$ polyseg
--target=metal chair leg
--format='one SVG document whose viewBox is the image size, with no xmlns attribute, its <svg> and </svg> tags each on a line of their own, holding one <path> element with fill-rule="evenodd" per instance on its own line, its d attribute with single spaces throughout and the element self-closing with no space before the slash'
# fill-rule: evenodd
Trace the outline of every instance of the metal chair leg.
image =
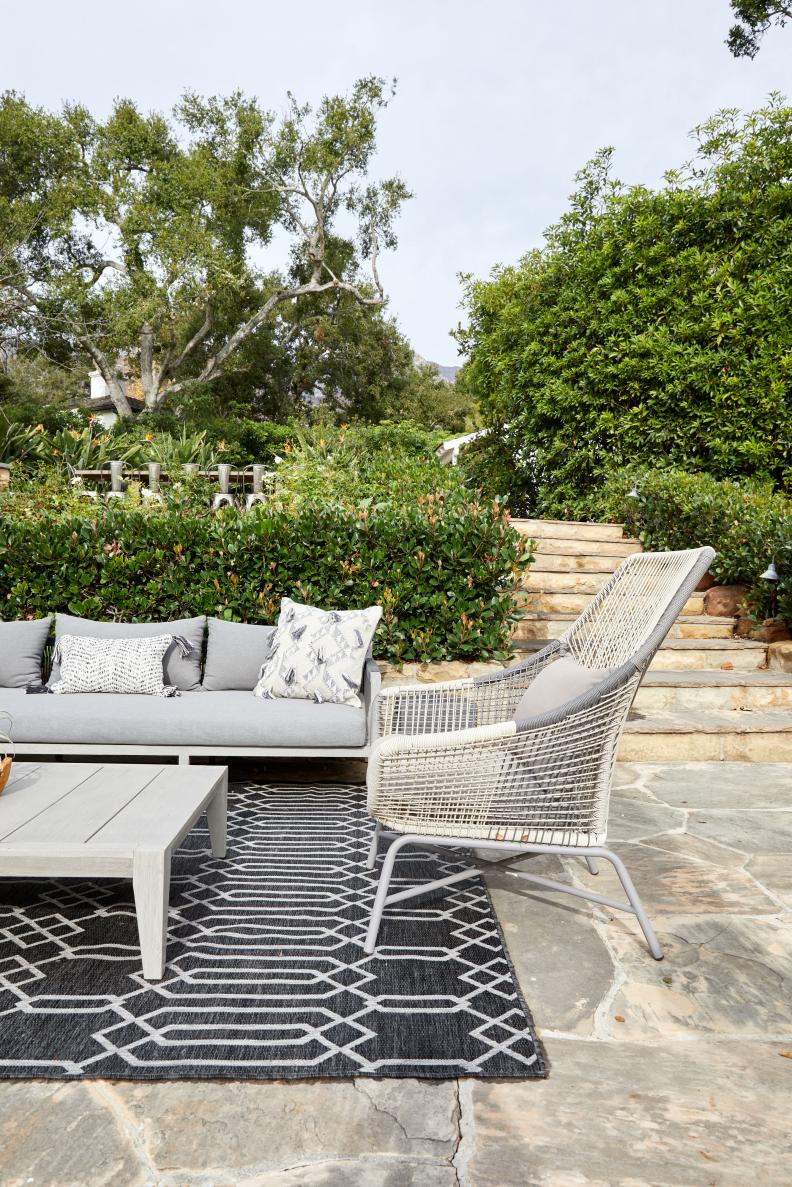
<svg viewBox="0 0 792 1187">
<path fill-rule="evenodd" d="M 657 960 L 663 960 L 664 953 L 645 910 L 641 899 L 624 864 L 616 854 L 609 850 L 602 850 L 602 856 L 611 863 L 617 874 L 641 928 L 652 956 Z"/>
<path fill-rule="evenodd" d="M 372 836 L 369 852 L 366 864 L 366 868 L 370 870 L 374 869 L 378 852 L 378 848 L 381 829 L 380 823 L 376 823 Z"/>
<path fill-rule="evenodd" d="M 590 857 L 586 857 L 585 859 L 587 867 L 589 871 L 592 875 L 596 875 L 599 873 L 599 869 L 598 864 L 595 859 Z"/>
<path fill-rule="evenodd" d="M 364 945 L 364 952 L 370 956 L 374 951 L 396 856 L 405 838 L 399 837 L 391 843 L 386 853 L 379 879 L 377 890 L 373 905 Z"/>
</svg>

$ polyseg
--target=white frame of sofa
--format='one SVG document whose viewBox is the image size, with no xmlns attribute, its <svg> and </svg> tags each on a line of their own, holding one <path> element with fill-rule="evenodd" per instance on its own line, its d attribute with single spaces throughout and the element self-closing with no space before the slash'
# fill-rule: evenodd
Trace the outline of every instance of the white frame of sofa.
<svg viewBox="0 0 792 1187">
<path fill-rule="evenodd" d="M 196 746 L 89 743 L 19 742 L 14 744 L 15 757 L 38 755 L 68 756 L 91 755 L 106 757 L 115 756 L 120 760 L 129 756 L 177 757 L 179 764 L 189 765 L 191 758 L 273 757 L 290 758 L 368 758 L 374 738 L 376 726 L 376 702 L 381 686 L 381 672 L 375 660 L 369 656 L 364 665 L 361 693 L 366 717 L 366 741 L 363 747 L 230 747 Z M 207 692 L 207 696 L 223 694 Z"/>
</svg>

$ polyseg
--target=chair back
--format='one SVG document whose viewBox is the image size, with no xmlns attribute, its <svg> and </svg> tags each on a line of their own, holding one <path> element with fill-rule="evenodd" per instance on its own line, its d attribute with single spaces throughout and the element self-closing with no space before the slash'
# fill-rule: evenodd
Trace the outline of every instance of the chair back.
<svg viewBox="0 0 792 1187">
<path fill-rule="evenodd" d="M 562 650 L 569 652 L 578 663 L 589 668 L 618 668 L 628 661 L 633 661 L 641 671 L 645 671 L 686 602 L 708 569 L 716 554 L 711 547 L 673 552 L 632 554 L 623 561 L 602 589 L 559 640 Z"/>
</svg>

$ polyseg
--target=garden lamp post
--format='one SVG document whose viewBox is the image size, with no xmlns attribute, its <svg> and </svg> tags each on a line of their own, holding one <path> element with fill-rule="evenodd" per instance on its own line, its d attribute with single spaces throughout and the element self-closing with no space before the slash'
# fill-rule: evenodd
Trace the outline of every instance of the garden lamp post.
<svg viewBox="0 0 792 1187">
<path fill-rule="evenodd" d="M 770 601 L 771 616 L 774 620 L 777 615 L 777 584 L 779 577 L 774 561 L 771 561 L 766 569 L 761 575 L 760 579 L 772 583 L 772 591 Z"/>
</svg>

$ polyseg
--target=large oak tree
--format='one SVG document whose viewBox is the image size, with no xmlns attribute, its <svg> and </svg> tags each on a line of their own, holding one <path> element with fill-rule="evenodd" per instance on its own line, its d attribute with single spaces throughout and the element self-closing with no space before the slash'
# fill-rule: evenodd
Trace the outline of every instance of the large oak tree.
<svg viewBox="0 0 792 1187">
<path fill-rule="evenodd" d="M 46 112 L 12 91 L 0 97 L 0 299 L 5 320 L 52 352 L 79 351 L 101 372 L 120 417 L 133 415 L 121 378 L 132 373 L 139 380 L 146 409 L 156 409 L 189 379 L 216 380 L 263 325 L 290 303 L 340 294 L 360 306 L 379 307 L 385 300 L 377 263 L 382 249 L 395 247 L 394 220 L 408 192 L 399 178 L 370 182 L 367 172 L 376 147 L 376 121 L 393 92 L 381 78 L 360 79 L 348 96 L 326 97 L 315 111 L 290 95 L 285 113 L 278 117 L 242 94 L 207 98 L 186 94 L 170 120 L 159 113 L 143 114 L 130 100 L 118 100 L 108 120 L 97 120 L 84 107 L 67 105 L 60 112 Z M 290 237 L 292 266 L 283 273 L 267 266 L 267 250 L 276 234 Z"/>
</svg>

